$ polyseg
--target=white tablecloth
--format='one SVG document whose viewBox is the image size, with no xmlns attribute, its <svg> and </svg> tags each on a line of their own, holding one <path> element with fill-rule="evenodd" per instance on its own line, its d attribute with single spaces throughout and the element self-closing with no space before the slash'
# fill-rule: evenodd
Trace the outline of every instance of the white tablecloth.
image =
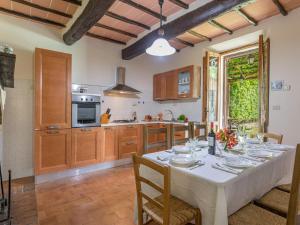
<svg viewBox="0 0 300 225">
<path fill-rule="evenodd" d="M 198 157 L 205 161 L 205 165 L 193 170 L 185 168 L 180 168 L 171 166 L 171 194 L 200 209 L 202 213 L 203 225 L 228 225 L 228 216 L 232 214 L 253 200 L 259 198 L 274 187 L 291 181 L 295 152 L 295 148 L 289 148 L 289 150 L 284 152 L 279 153 L 271 159 L 252 168 L 247 169 L 242 173 L 238 175 L 231 174 L 223 171 L 217 170 L 210 166 L 221 159 L 215 156 L 208 155 L 206 151 L 199 153 Z M 158 184 L 163 185 L 162 176 L 150 169 L 143 167 L 141 169 L 142 175 Z M 164 156 L 171 154 L 166 152 L 156 152 L 158 153 L 146 154 L 144 157 L 162 164 L 168 164 L 168 162 L 163 162 L 157 159 L 157 155 Z M 149 195 L 154 196 L 160 194 L 144 185 L 142 190 Z M 135 212 L 135 218 L 137 217 Z"/>
</svg>

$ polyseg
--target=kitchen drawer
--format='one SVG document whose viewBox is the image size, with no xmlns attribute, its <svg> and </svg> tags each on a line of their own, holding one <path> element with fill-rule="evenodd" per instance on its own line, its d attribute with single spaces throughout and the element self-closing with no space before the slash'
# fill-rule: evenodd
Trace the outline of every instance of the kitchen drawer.
<svg viewBox="0 0 300 225">
<path fill-rule="evenodd" d="M 133 139 L 135 140 L 125 141 L 119 142 L 119 157 L 120 159 L 125 158 L 130 158 L 132 154 L 133 153 L 137 153 L 139 150 L 138 143 L 137 139 Z"/>
<path fill-rule="evenodd" d="M 118 128 L 118 132 L 119 138 L 124 138 L 125 142 L 126 141 L 128 140 L 125 138 L 132 137 L 137 137 L 138 135 L 139 130 L 139 126 L 135 125 L 128 125 L 124 126 L 119 126 Z"/>
</svg>

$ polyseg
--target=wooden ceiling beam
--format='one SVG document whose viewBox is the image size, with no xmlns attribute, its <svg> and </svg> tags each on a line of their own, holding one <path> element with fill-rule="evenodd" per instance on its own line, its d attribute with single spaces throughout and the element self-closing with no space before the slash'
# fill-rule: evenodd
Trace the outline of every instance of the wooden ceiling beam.
<svg viewBox="0 0 300 225">
<path fill-rule="evenodd" d="M 72 18 L 72 15 L 66 13 L 53 9 L 41 6 L 41 5 L 36 4 L 23 0 L 11 0 L 11 1 L 19 3 L 33 8 L 48 12 L 61 16 L 68 18 Z"/>
<path fill-rule="evenodd" d="M 239 8 L 241 9 L 236 9 L 236 12 L 246 20 L 246 21 L 255 26 L 257 26 L 258 22 L 252 17 L 246 13 L 243 9 Z"/>
<path fill-rule="evenodd" d="M 112 27 L 104 25 L 105 24 L 96 23 L 95 26 L 98 27 L 106 29 L 112 31 L 117 32 L 117 33 L 125 35 L 131 37 L 135 38 L 139 37 L 135 34 L 122 30 Z"/>
<path fill-rule="evenodd" d="M 287 16 L 288 14 L 287 10 L 285 9 L 283 5 L 278 1 L 280 0 L 272 0 L 273 2 L 277 7 L 280 12 L 283 16 Z"/>
<path fill-rule="evenodd" d="M 150 15 L 159 19 L 161 18 L 160 13 L 158 13 L 142 5 L 130 0 L 119 0 L 119 1 L 124 3 L 128 5 L 144 12 Z M 162 20 L 165 21 L 167 20 L 167 17 L 166 16 L 162 16 Z"/>
<path fill-rule="evenodd" d="M 192 35 L 201 39 L 204 39 L 208 41 L 212 41 L 212 39 L 195 31 L 191 30 L 187 31 L 187 32 Z"/>
<path fill-rule="evenodd" d="M 137 21 L 132 20 L 126 17 L 122 16 L 119 15 L 109 11 L 108 10 L 105 14 L 105 15 L 118 20 L 123 22 L 138 26 L 144 29 L 150 30 L 151 28 L 148 26 L 144 24 Z"/>
<path fill-rule="evenodd" d="M 217 28 L 221 29 L 225 32 L 229 34 L 233 34 L 233 31 L 221 24 L 214 20 L 210 20 L 209 22 L 208 20 L 208 23 Z"/>
<path fill-rule="evenodd" d="M 110 42 L 117 44 L 126 45 L 126 43 L 121 41 L 110 38 L 105 37 L 100 35 L 94 34 L 90 32 L 87 32 L 86 35 L 87 36 L 98 39 Z"/>
<path fill-rule="evenodd" d="M 252 0 L 228 0 L 224 1 L 216 0 L 212 0 L 206 4 L 168 23 L 164 24 L 165 38 L 169 40 L 178 36 L 209 20 L 227 12 L 238 6 L 242 5 L 251 1 Z M 149 47 L 158 37 L 158 29 L 152 31 L 131 45 L 122 50 L 122 59 L 129 60 L 142 54 L 145 53 L 145 49 Z"/>
<path fill-rule="evenodd" d="M 63 35 L 63 39 L 66 44 L 70 45 L 76 42 L 77 41 L 84 35 L 103 17 L 107 11 L 113 4 L 116 0 L 89 0 L 86 6 L 79 17 L 76 20 L 68 31 Z"/>
<path fill-rule="evenodd" d="M 169 1 L 178 6 L 182 8 L 187 9 L 189 8 L 189 5 L 186 3 L 180 0 L 169 0 Z"/>
<path fill-rule="evenodd" d="M 61 0 L 78 6 L 81 6 L 82 4 L 82 2 L 77 0 Z"/>
<path fill-rule="evenodd" d="M 56 22 L 48 19 L 42 18 L 35 16 L 30 16 L 30 15 L 19 12 L 12 10 L 1 7 L 0 6 L 0 11 L 2 12 L 16 16 L 17 16 L 28 19 L 39 22 L 47 24 L 52 25 L 63 28 L 65 25 L 61 23 Z"/>
<path fill-rule="evenodd" d="M 182 44 L 190 47 L 194 47 L 194 44 L 184 40 L 177 38 L 174 39 L 174 40 Z"/>
</svg>

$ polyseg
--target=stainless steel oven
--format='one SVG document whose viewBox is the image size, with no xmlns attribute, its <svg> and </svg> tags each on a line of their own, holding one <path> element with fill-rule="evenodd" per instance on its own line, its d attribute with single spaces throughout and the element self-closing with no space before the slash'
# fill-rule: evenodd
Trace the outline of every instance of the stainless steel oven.
<svg viewBox="0 0 300 225">
<path fill-rule="evenodd" d="M 100 100 L 101 100 L 99 95 L 95 95 L 79 93 L 77 94 L 72 94 L 72 127 L 86 127 L 101 126 L 100 121 L 101 111 L 100 113 L 101 104 Z"/>
</svg>

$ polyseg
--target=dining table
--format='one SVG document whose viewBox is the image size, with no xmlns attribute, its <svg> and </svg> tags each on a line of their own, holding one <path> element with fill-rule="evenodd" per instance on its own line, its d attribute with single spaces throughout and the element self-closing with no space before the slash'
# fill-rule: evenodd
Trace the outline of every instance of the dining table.
<svg viewBox="0 0 300 225">
<path fill-rule="evenodd" d="M 169 165 L 171 176 L 170 180 L 171 188 L 171 194 L 195 207 L 199 208 L 202 213 L 202 225 L 228 225 L 228 217 L 252 201 L 261 197 L 273 188 L 279 185 L 286 184 L 291 182 L 292 176 L 295 153 L 295 147 L 286 145 L 282 145 L 263 143 L 264 144 L 248 145 L 249 149 L 241 152 L 230 151 L 222 151 L 215 155 L 209 155 L 207 147 L 202 147 L 197 151 L 192 151 L 190 154 L 198 164 L 186 167 L 177 166 L 172 163 L 172 159 L 177 155 L 173 149 L 143 155 L 143 157 L 162 165 Z M 163 179 L 161 175 L 147 167 L 141 165 L 140 170 L 140 175 L 161 186 L 163 185 Z M 234 158 L 247 160 L 251 165 L 246 168 L 235 168 L 224 165 L 224 160 Z M 266 157 L 254 157 L 249 155 L 252 147 L 271 153 Z M 142 185 L 143 192 L 152 197 L 157 197 L 160 193 L 146 185 Z M 135 219 L 137 219 L 137 210 L 135 210 Z"/>
</svg>

